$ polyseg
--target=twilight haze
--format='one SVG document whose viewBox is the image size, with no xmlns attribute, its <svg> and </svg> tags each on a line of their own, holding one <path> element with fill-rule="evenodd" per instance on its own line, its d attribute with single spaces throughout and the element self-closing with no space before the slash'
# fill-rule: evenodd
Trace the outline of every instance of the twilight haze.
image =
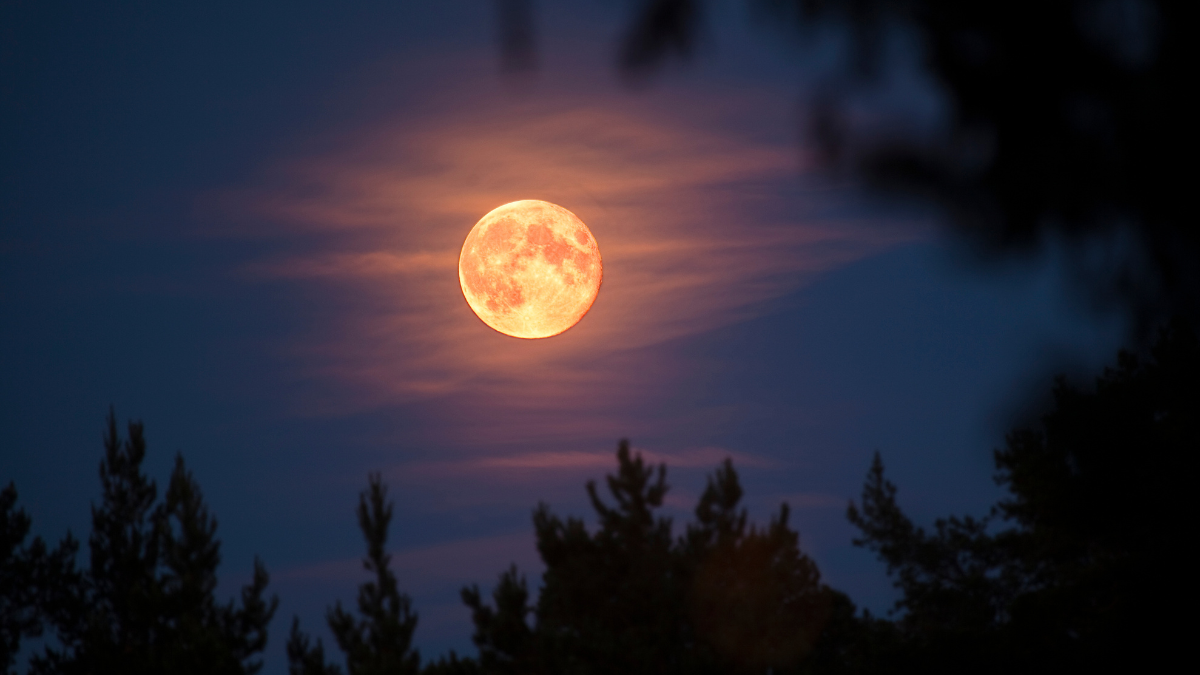
<svg viewBox="0 0 1200 675">
<path fill-rule="evenodd" d="M 0 208 L 0 481 L 14 481 L 39 535 L 87 534 L 106 413 L 146 422 L 149 471 L 162 485 L 177 451 L 187 459 L 220 523 L 222 599 L 233 594 L 261 555 L 282 603 L 271 628 L 264 673 L 287 672 L 283 646 L 292 615 L 324 639 L 324 607 L 354 598 L 363 548 L 352 510 L 371 470 L 381 470 L 397 504 L 390 543 L 400 582 L 421 618 L 414 638 L 423 656 L 473 652 L 469 612 L 457 598 L 463 584 L 487 586 L 513 561 L 535 581 L 539 567 L 529 515 L 540 499 L 562 514 L 591 515 L 582 484 L 613 469 L 616 442 L 626 436 L 650 460 L 668 463 L 668 513 L 686 520 L 710 472 L 727 456 L 741 472 L 752 518 L 762 521 L 786 499 L 806 549 L 829 582 L 877 613 L 886 610 L 893 596 L 882 566 L 853 546 L 844 511 L 878 449 L 914 516 L 983 511 L 995 499 L 990 459 L 1022 393 L 1047 381 L 1048 363 L 1094 369 L 1112 357 L 1124 330 L 1073 312 L 1054 264 L 967 272 L 928 214 L 867 199 L 860 189 L 817 172 L 799 133 L 803 99 L 818 88 L 837 41 L 799 49 L 734 5 L 713 21 L 709 44 L 692 63 L 631 85 L 614 66 L 616 41 L 628 17 L 618 2 L 540 3 L 537 68 L 513 73 L 501 68 L 491 4 L 468 0 L 436 3 L 368 3 L 347 10 L 324 3 L 211 3 L 195 7 L 27 4 L 4 7 Z M 474 223 L 494 207 L 523 198 L 550 201 L 572 211 L 592 230 L 604 256 L 604 289 L 579 325 L 549 340 L 513 340 L 482 325 L 463 301 L 457 273 L 459 249 Z M 910 111 L 917 124 L 936 122 L 940 98 L 928 83 L 902 72 L 884 105 Z"/>
</svg>

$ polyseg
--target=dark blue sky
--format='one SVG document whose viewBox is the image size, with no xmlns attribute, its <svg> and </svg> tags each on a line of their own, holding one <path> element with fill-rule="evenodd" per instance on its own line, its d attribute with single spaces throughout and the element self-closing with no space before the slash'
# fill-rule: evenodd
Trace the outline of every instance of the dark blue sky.
<svg viewBox="0 0 1200 675">
<path fill-rule="evenodd" d="M 753 518 L 763 520 L 787 499 L 802 540 L 828 581 L 874 611 L 886 610 L 891 597 L 882 567 L 852 546 L 844 512 L 877 449 L 917 518 L 984 509 L 995 499 L 989 455 L 1032 387 L 1046 385 L 1052 365 L 1093 369 L 1112 358 L 1122 330 L 1075 310 L 1051 263 L 980 270 L 940 238 L 935 216 L 880 202 L 815 170 L 799 134 L 804 101 L 836 60 L 835 40 L 802 50 L 758 19 L 733 9 L 714 19 L 698 59 L 631 88 L 614 67 L 625 3 L 583 0 L 543 4 L 538 20 L 540 68 L 515 78 L 501 74 L 490 3 L 211 3 L 183 8 L 154 3 L 3 2 L 0 17 L 0 481 L 14 480 L 41 536 L 87 535 L 107 410 L 146 422 L 150 472 L 162 481 L 176 451 L 185 455 L 221 523 L 223 596 L 248 576 L 254 554 L 263 557 L 282 600 L 267 653 L 267 673 L 284 673 L 283 636 L 294 612 L 317 631 L 326 605 L 353 599 L 362 547 L 352 510 L 369 470 L 382 470 L 398 505 L 392 540 L 401 581 L 422 617 L 415 639 L 426 656 L 470 648 L 469 617 L 456 592 L 466 582 L 488 586 L 512 560 L 537 575 L 529 513 L 540 499 L 561 513 L 588 514 L 582 483 L 609 470 L 619 437 L 669 466 L 671 514 L 686 520 L 708 473 L 727 454 L 741 470 Z M 562 203 L 591 226 L 605 259 L 605 284 L 590 315 L 561 337 L 531 342 L 502 337 L 475 320 L 457 292 L 456 250 L 475 221 L 496 205 L 527 197 Z M 903 67 L 886 93 L 863 99 L 864 114 L 901 110 L 923 124 L 937 119 L 937 92 Z"/>
</svg>

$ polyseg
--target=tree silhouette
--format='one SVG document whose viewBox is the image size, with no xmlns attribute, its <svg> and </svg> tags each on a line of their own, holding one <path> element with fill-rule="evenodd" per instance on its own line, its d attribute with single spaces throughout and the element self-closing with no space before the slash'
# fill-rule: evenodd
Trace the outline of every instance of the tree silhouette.
<svg viewBox="0 0 1200 675">
<path fill-rule="evenodd" d="M 994 538 L 988 534 L 988 519 L 960 518 L 938 519 L 932 534 L 914 525 L 895 502 L 896 487 L 885 479 L 881 458 L 876 453 L 861 499 L 861 510 L 851 503 L 847 518 L 863 532 L 853 543 L 873 549 L 886 564 L 902 595 L 896 606 L 905 611 L 898 624 L 908 640 L 918 643 L 923 657 L 919 667 L 940 670 L 964 667 L 971 671 L 990 672 L 997 666 L 998 638 L 994 630 L 1023 582 Z"/>
<path fill-rule="evenodd" d="M 44 605 L 61 645 L 31 659 L 31 671 L 38 673 L 256 673 L 262 664 L 254 658 L 266 647 L 267 627 L 278 602 L 264 597 L 269 575 L 257 559 L 253 579 L 242 589 L 240 603 L 217 604 L 214 595 L 220 558 L 216 522 L 205 505 L 198 485 L 181 458 L 177 457 L 164 501 L 157 502 L 157 485 L 140 470 L 146 450 L 142 424 L 130 422 L 126 441 L 119 437 L 114 413 L 110 413 L 105 438 L 105 455 L 100 467 L 103 499 L 92 510 L 93 530 L 89 539 L 90 568 L 75 574 L 71 539 L 64 543 L 73 560 L 55 574 L 64 582 L 46 593 Z"/>
<path fill-rule="evenodd" d="M 327 613 L 327 622 L 346 658 L 346 670 L 351 675 L 401 675 L 418 673 L 420 660 L 419 653 L 411 647 L 412 636 L 418 621 L 417 614 L 411 610 L 411 598 L 399 591 L 396 578 L 389 566 L 391 556 L 384 550 L 394 506 L 386 500 L 386 489 L 378 472 L 369 475 L 369 488 L 361 494 L 356 513 L 368 550 L 362 566 L 375 577 L 360 585 L 357 602 L 359 618 L 344 609 L 339 601 Z M 298 617 L 293 622 L 287 649 L 291 674 L 296 675 L 319 675 L 341 672 L 337 667 L 325 663 L 323 646 L 318 638 L 315 644 L 300 629 Z"/>
<path fill-rule="evenodd" d="M 59 595 L 64 588 L 74 588 L 80 583 L 72 564 L 79 544 L 69 533 L 55 549 L 49 550 L 42 538 L 36 536 L 26 545 L 32 521 L 28 514 L 17 506 L 18 492 L 11 483 L 0 492 L 0 672 L 9 673 L 20 650 L 21 638 L 36 638 L 42 636 L 45 618 L 57 609 Z"/>
<path fill-rule="evenodd" d="M 739 478 L 728 459 L 712 475 L 696 509 L 696 519 L 679 538 L 672 535 L 671 521 L 656 514 L 668 489 L 665 466 L 651 467 L 622 440 L 617 447 L 617 472 L 606 480 L 613 504 L 601 498 L 593 481 L 586 486 L 598 523 L 593 533 L 576 517 L 561 519 L 542 503 L 533 513 L 538 547 L 546 569 L 536 607 L 529 607 L 527 588 L 514 567 L 503 573 L 493 595 L 495 608 L 484 604 L 477 586 L 464 589 L 464 602 L 472 608 L 480 659 L 441 662 L 431 673 L 606 673 L 611 672 L 708 673 L 862 672 L 873 657 L 874 634 L 884 631 L 873 618 L 857 616 L 850 599 L 822 584 L 816 565 L 800 551 L 798 535 L 789 527 L 786 503 L 764 529 L 747 524 Z M 531 626 L 525 619 L 531 612 L 537 621 Z"/>
<path fill-rule="evenodd" d="M 475 631 L 472 639 L 479 651 L 479 665 L 482 672 L 500 675 L 514 675 L 538 672 L 540 668 L 535 632 L 530 627 L 528 619 L 535 609 L 529 604 L 529 593 L 525 579 L 514 565 L 501 574 L 493 595 L 494 608 L 484 604 L 478 586 L 465 587 L 462 592 L 463 602 L 471 609 Z"/>
<path fill-rule="evenodd" d="M 10 484 L 0 492 L 0 667 L 7 674 L 20 648 L 22 637 L 38 637 L 41 633 L 41 626 L 33 583 L 34 574 L 30 551 L 23 545 L 30 529 L 31 520 L 25 510 L 15 508 L 18 495 L 14 485 Z"/>
<path fill-rule="evenodd" d="M 1155 328 L 1171 316 L 1200 317 L 1200 237 L 1191 214 L 1186 166 L 1192 154 L 1194 105 L 1189 96 L 1197 54 L 1197 9 L 1187 0 L 1130 0 L 1011 2 L 1000 0 L 749 0 L 777 25 L 797 27 L 793 34 L 802 39 L 812 26 L 841 27 L 856 48 L 841 76 L 828 79 L 810 107 L 810 130 L 829 168 L 850 171 L 880 190 L 928 199 L 943 207 L 953 230 L 988 254 L 1026 254 L 1055 238 L 1065 245 L 1075 277 L 1097 302 L 1122 310 L 1134 323 L 1135 333 L 1150 342 Z M 847 111 L 855 96 L 888 75 L 887 43 L 901 35 L 916 37 L 921 64 L 949 99 L 947 126 L 934 136 L 909 131 L 886 110 L 876 109 L 872 118 L 892 121 L 867 128 L 854 123 Z M 641 0 L 622 43 L 620 62 L 625 72 L 642 73 L 675 56 L 686 56 L 703 26 L 705 0 Z"/>
<path fill-rule="evenodd" d="M 671 522 L 654 514 L 667 491 L 664 466 L 647 467 L 640 456 L 631 456 L 628 441 L 621 441 L 618 450 L 618 473 L 607 477 L 607 486 L 616 504 L 610 507 L 598 496 L 594 481 L 587 484 L 587 491 L 599 521 L 598 532 L 591 536 L 578 518 L 559 519 L 542 503 L 533 516 L 539 551 L 546 566 L 537 612 L 538 629 L 547 639 L 552 671 L 655 673 L 675 671 L 681 649 L 684 586 L 676 573 L 678 563 L 672 553 Z"/>
<path fill-rule="evenodd" d="M 1189 474 L 1185 465 L 1200 443 L 1200 345 L 1186 323 L 1162 332 L 1149 360 L 1122 353 L 1115 369 L 1106 370 L 1089 392 L 1060 380 L 1055 388 L 1055 405 L 1038 426 L 1011 431 L 1005 448 L 995 453 L 998 482 L 1010 492 L 988 519 L 956 518 L 938 520 L 932 533 L 915 526 L 896 504 L 896 487 L 885 479 L 878 455 L 869 473 L 860 507 L 852 504 L 847 515 L 863 534 L 856 542 L 877 552 L 902 590 L 900 625 L 910 649 L 911 665 L 925 672 L 1028 672 L 1118 668 L 1159 669 L 1180 655 L 1187 639 L 1170 609 L 1188 578 L 1185 532 L 1189 522 Z"/>
<path fill-rule="evenodd" d="M 294 675 L 336 675 L 341 673 L 341 669 L 335 665 L 326 663 L 323 644 L 319 638 L 314 644 L 310 637 L 300 630 L 298 617 L 294 617 L 286 649 L 289 662 L 289 674 Z"/>
<path fill-rule="evenodd" d="M 1189 471 L 1181 463 L 1198 448 L 1195 329 L 1200 325 L 1200 235 L 1189 203 L 1186 166 L 1193 145 L 1191 89 L 1196 51 L 1197 8 L 1181 0 L 1121 0 L 1024 2 L 931 0 L 760 0 L 801 27 L 841 25 L 856 49 L 840 77 L 832 79 L 810 107 L 811 130 L 829 169 L 850 171 L 877 189 L 930 200 L 944 209 L 951 229 L 988 255 L 1023 255 L 1060 243 L 1075 279 L 1095 303 L 1120 310 L 1130 322 L 1134 344 L 1145 349 L 1165 324 L 1149 361 L 1126 354 L 1087 391 L 1058 382 L 1054 407 L 1037 426 L 1015 430 L 995 458 L 999 481 L 1011 494 L 987 518 L 942 518 L 929 530 L 916 526 L 900 509 L 877 455 L 858 505 L 847 514 L 863 534 L 856 542 L 877 552 L 902 592 L 894 634 L 877 634 L 890 667 L 928 672 L 1028 672 L 1095 669 L 1162 669 L 1187 641 L 1168 604 L 1186 582 L 1183 569 Z M 885 45 L 897 36 L 916 37 L 920 62 L 949 100 L 947 125 L 932 137 L 894 126 L 858 127 L 847 111 L 857 94 L 888 75 Z M 622 61 L 626 68 L 653 68 L 697 32 L 704 0 L 643 0 L 624 52 L 644 56 Z"/>
<path fill-rule="evenodd" d="M 697 565 L 692 582 L 690 607 L 697 633 L 710 644 L 723 661 L 733 664 L 738 671 L 757 672 L 782 669 L 795 664 L 812 651 L 821 634 L 833 600 L 830 589 L 821 584 L 816 564 L 799 550 L 797 533 L 788 528 L 789 509 L 785 503 L 765 529 L 745 528 L 745 511 L 730 513 L 731 496 L 741 494 L 731 462 L 727 459 L 707 488 L 696 511 L 702 526 L 688 529 L 691 541 L 708 539 L 714 543 L 698 550 L 692 548 Z M 702 514 L 713 501 L 722 505 L 711 522 L 715 527 L 710 537 Z"/>
</svg>

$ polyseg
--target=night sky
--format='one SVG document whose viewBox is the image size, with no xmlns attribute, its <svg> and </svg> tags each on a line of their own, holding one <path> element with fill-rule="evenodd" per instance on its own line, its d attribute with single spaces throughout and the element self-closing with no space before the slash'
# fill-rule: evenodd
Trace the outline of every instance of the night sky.
<svg viewBox="0 0 1200 675">
<path fill-rule="evenodd" d="M 686 522 L 710 471 L 728 455 L 741 473 L 752 518 L 761 522 L 783 502 L 827 582 L 878 613 L 894 599 L 882 565 L 852 544 L 844 506 L 857 495 L 873 453 L 880 450 L 905 508 L 922 523 L 948 513 L 983 513 L 996 498 L 990 452 L 1057 369 L 1097 370 L 1115 354 L 1124 327 L 1085 312 L 1064 287 L 1052 254 L 1021 264 L 981 266 L 945 237 L 934 212 L 885 201 L 817 167 L 803 135 L 805 105 L 839 61 L 836 35 L 814 34 L 806 45 L 734 2 L 712 17 L 695 59 L 633 81 L 616 66 L 617 43 L 629 19 L 625 2 L 543 2 L 536 16 L 537 66 L 517 73 L 504 69 L 492 3 L 462 0 L 442 2 L 134 3 L 3 2 L 0 18 L 0 482 L 14 481 L 37 534 L 55 541 L 69 529 L 86 540 L 107 412 L 146 422 L 148 470 L 163 487 L 175 453 L 183 453 L 220 522 L 222 600 L 248 579 L 255 554 L 264 560 L 280 600 L 263 672 L 285 673 L 284 637 L 293 614 L 322 636 L 324 607 L 354 598 L 363 546 L 352 512 L 369 471 L 381 470 L 397 506 L 390 542 L 400 580 L 420 616 L 415 641 L 426 659 L 450 649 L 472 654 L 470 620 L 457 589 L 475 581 L 487 589 L 512 561 L 537 580 L 530 511 L 543 500 L 559 514 L 591 515 L 582 484 L 613 469 L 618 438 L 668 467 L 668 513 Z M 604 283 L 593 309 L 575 328 L 545 341 L 514 340 L 485 327 L 471 312 L 458 289 L 457 254 L 470 227 L 490 209 L 518 199 L 542 199 L 565 206 L 589 224 L 604 257 Z M 899 40 L 888 85 L 863 103 L 863 115 L 890 113 L 936 128 L 941 99 Z"/>
</svg>

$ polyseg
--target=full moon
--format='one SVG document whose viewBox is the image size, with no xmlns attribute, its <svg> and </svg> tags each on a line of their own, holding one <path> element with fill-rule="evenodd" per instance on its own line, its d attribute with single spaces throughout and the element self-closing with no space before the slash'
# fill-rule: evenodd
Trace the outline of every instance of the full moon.
<svg viewBox="0 0 1200 675">
<path fill-rule="evenodd" d="M 467 303 L 481 320 L 495 330 L 514 337 L 530 339 L 551 337 L 570 329 L 587 313 L 596 298 L 602 279 L 602 262 L 598 246 L 590 230 L 575 214 L 555 204 L 538 200 L 522 200 L 500 206 L 483 216 L 468 234 L 461 251 L 459 263 L 460 284 Z"/>
</svg>

